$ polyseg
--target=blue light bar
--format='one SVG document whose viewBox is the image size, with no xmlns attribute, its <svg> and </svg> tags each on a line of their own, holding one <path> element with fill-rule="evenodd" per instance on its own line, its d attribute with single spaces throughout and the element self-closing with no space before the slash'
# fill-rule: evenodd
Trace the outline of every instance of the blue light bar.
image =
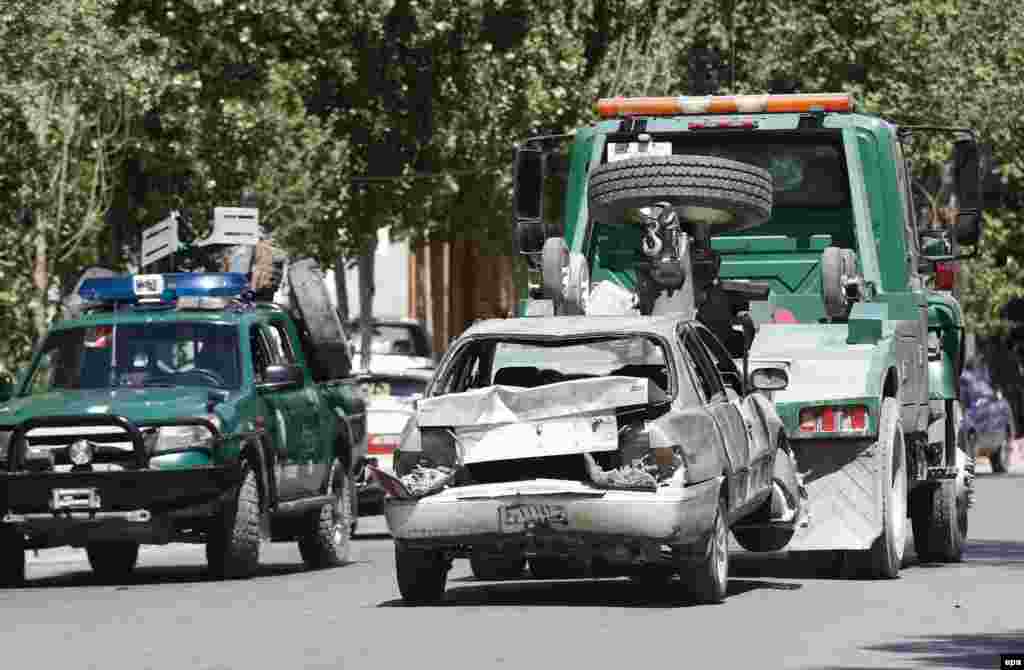
<svg viewBox="0 0 1024 670">
<path fill-rule="evenodd" d="M 241 295 L 248 287 L 246 275 L 239 273 L 168 273 L 149 275 L 125 275 L 114 277 L 91 278 L 83 281 L 78 293 L 85 302 L 158 302 L 169 303 L 180 297 L 186 296 L 205 297 L 233 297 Z"/>
</svg>

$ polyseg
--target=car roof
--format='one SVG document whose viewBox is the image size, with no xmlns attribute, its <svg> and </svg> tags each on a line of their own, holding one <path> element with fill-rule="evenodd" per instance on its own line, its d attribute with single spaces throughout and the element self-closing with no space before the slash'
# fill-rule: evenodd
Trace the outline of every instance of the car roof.
<svg viewBox="0 0 1024 670">
<path fill-rule="evenodd" d="M 525 317 L 502 319 L 490 319 L 476 322 L 464 333 L 462 337 L 534 337 L 569 336 L 579 337 L 615 335 L 625 333 L 639 333 L 672 337 L 678 324 L 693 321 L 678 315 L 641 316 L 616 316 L 573 316 Z"/>
</svg>

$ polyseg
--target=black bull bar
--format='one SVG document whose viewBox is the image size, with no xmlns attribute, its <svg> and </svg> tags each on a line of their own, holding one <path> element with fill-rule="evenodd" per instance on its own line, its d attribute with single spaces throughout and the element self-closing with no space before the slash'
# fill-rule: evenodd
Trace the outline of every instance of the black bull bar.
<svg viewBox="0 0 1024 670">
<path fill-rule="evenodd" d="M 142 429 L 186 425 L 197 425 L 207 428 L 212 436 L 214 445 L 218 445 L 222 440 L 221 432 L 210 419 L 202 417 L 187 417 L 162 421 L 134 423 L 122 416 L 111 414 L 88 414 L 30 418 L 17 425 L 14 429 L 8 444 L 7 461 L 7 469 L 10 474 L 19 471 L 22 467 L 29 444 L 26 436 L 31 430 L 39 428 L 67 428 L 105 426 L 116 426 L 124 432 L 94 433 L 77 435 L 73 434 L 59 436 L 59 440 L 70 444 L 80 439 L 84 439 L 94 443 L 115 443 L 124 442 L 127 435 L 132 443 L 138 469 L 147 469 L 151 455 L 146 447 Z"/>
</svg>

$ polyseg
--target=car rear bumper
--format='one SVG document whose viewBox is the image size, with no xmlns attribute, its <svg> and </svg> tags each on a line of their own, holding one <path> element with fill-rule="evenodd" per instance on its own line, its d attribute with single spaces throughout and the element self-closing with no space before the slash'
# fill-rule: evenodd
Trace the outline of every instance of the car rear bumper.
<svg viewBox="0 0 1024 670">
<path fill-rule="evenodd" d="M 511 493 L 510 485 L 492 485 L 504 490 L 493 496 L 482 495 L 485 485 L 449 489 L 441 493 L 414 500 L 389 499 L 384 511 L 392 535 L 397 540 L 423 545 L 444 546 L 503 543 L 548 538 L 589 542 L 624 540 L 636 540 L 678 545 L 700 541 L 711 531 L 717 507 L 721 478 L 681 488 L 661 488 L 657 492 L 595 489 L 570 492 L 553 490 L 549 493 Z M 519 505 L 552 506 L 565 513 L 560 520 L 510 526 L 505 520 L 505 508 Z M 534 485 L 538 482 L 519 482 L 525 486 Z"/>
</svg>

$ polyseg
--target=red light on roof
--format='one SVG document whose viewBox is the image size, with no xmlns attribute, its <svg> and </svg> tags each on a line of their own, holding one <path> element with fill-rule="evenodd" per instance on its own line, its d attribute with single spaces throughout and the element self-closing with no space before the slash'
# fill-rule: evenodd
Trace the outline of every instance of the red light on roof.
<svg viewBox="0 0 1024 670">
<path fill-rule="evenodd" d="M 822 93 L 818 94 L 803 94 L 716 96 L 641 97 L 627 98 L 620 97 L 600 99 L 597 104 L 598 115 L 602 118 L 612 118 L 628 116 L 670 116 L 696 114 L 773 113 L 799 113 L 820 110 L 826 112 L 853 112 L 856 106 L 852 95 L 844 93 Z"/>
</svg>

